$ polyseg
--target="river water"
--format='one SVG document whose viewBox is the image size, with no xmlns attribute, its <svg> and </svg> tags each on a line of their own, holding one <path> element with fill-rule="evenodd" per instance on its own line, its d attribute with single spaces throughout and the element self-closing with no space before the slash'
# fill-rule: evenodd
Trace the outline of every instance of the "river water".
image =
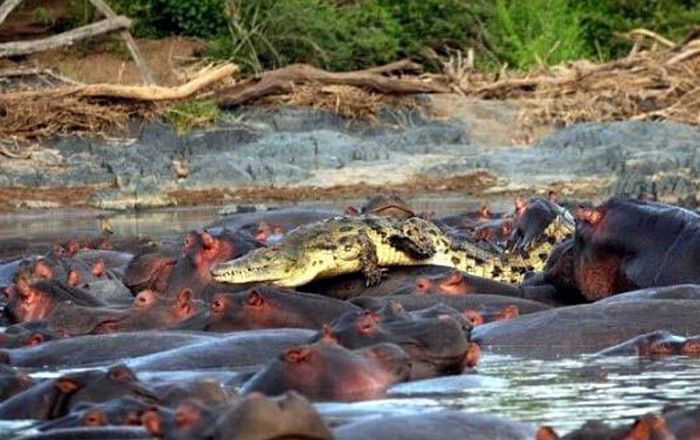
<svg viewBox="0 0 700 440">
<path fill-rule="evenodd" d="M 700 405 L 700 360 L 683 357 L 670 357 L 662 359 L 642 359 L 627 357 L 593 358 L 589 356 L 548 360 L 536 360 L 490 353 L 485 351 L 476 375 L 465 375 L 399 385 L 388 399 L 355 403 L 322 403 L 317 406 L 331 424 L 358 419 L 393 414 L 416 414 L 446 408 L 492 413 L 538 424 L 549 424 L 562 434 L 590 419 L 599 419 L 612 422 L 630 421 L 636 416 L 652 411 L 659 411 L 665 404 Z M 183 232 L 204 226 L 220 217 L 220 206 L 191 209 L 170 209 L 140 213 L 122 213 L 111 216 L 117 235 L 145 234 L 157 240 L 176 240 Z M 40 242 L 49 237 L 60 237 L 65 234 L 97 234 L 96 211 L 56 211 L 34 214 L 0 216 L 0 240 L 18 238 Z M 417 211 L 436 211 L 442 215 L 479 207 L 479 201 L 453 196 L 437 200 L 427 197 L 410 200 Z M 17 422 L 0 422 L 0 438 L 5 438 L 8 430 L 21 429 L 27 423 Z M 304 203 L 304 206 L 339 207 L 359 202 L 348 201 L 341 204 Z M 509 202 L 502 200 L 495 207 L 504 209 Z"/>
</svg>

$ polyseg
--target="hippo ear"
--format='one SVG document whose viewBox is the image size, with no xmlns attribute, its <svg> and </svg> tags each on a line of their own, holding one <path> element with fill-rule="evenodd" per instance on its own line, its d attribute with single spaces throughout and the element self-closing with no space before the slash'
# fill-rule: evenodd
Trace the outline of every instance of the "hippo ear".
<svg viewBox="0 0 700 440">
<path fill-rule="evenodd" d="M 141 421 L 146 430 L 153 436 L 162 438 L 163 434 L 163 423 L 161 418 L 157 411 L 158 410 L 150 410 L 145 412 L 141 418 Z"/>
<path fill-rule="evenodd" d="M 547 426 L 541 426 L 536 433 L 535 440 L 556 440 L 560 438 L 556 432 L 551 427 Z"/>
<path fill-rule="evenodd" d="M 641 418 L 638 418 L 634 423 L 629 433 L 624 440 L 650 440 L 652 433 L 649 425 Z"/>
<path fill-rule="evenodd" d="M 77 380 L 69 377 L 65 377 L 63 378 L 58 378 L 55 382 L 54 386 L 60 393 L 65 394 L 69 394 L 75 392 L 79 387 Z"/>
<path fill-rule="evenodd" d="M 67 278 L 67 284 L 73 287 L 77 286 L 80 282 L 80 276 L 78 271 L 71 267 L 68 271 Z"/>
<path fill-rule="evenodd" d="M 306 347 L 296 347 L 290 349 L 286 351 L 284 355 L 284 359 L 288 362 L 293 363 L 301 363 L 307 361 L 311 355 L 311 351 Z"/>
<path fill-rule="evenodd" d="M 175 418 L 174 422 L 177 429 L 182 429 L 191 426 L 202 419 L 202 410 L 199 406 L 192 402 L 182 402 L 177 408 L 175 412 Z"/>
<path fill-rule="evenodd" d="M 598 225 L 603 218 L 603 213 L 596 209 L 581 207 L 576 210 L 575 217 L 577 220 L 584 221 L 592 225 Z"/>
<path fill-rule="evenodd" d="M 40 260 L 35 263 L 34 269 L 34 274 L 40 278 L 49 279 L 53 278 L 53 269 L 48 262 L 44 260 Z"/>
<path fill-rule="evenodd" d="M 479 361 L 481 353 L 481 350 L 479 345 L 475 343 L 470 343 L 467 351 L 464 358 L 464 367 L 472 368 L 476 367 Z"/>
<path fill-rule="evenodd" d="M 185 288 L 180 291 L 177 296 L 176 300 L 179 308 L 187 308 L 191 307 L 192 303 L 192 298 L 193 294 L 191 289 Z"/>
<path fill-rule="evenodd" d="M 452 286 L 461 284 L 464 280 L 464 273 L 459 270 L 452 270 L 444 280 L 442 284 L 447 285 L 452 285 Z"/>
<path fill-rule="evenodd" d="M 518 307 L 515 305 L 509 305 L 504 308 L 499 312 L 498 319 L 503 320 L 513 319 L 519 317 L 520 313 Z"/>
<path fill-rule="evenodd" d="M 30 335 L 27 339 L 25 345 L 28 346 L 32 346 L 40 344 L 44 342 L 44 338 L 42 334 L 41 333 L 37 333 L 35 332 Z"/>
<path fill-rule="evenodd" d="M 338 341 L 330 325 L 328 324 L 323 324 L 322 328 L 320 331 L 320 341 L 324 343 L 333 343 L 337 344 L 339 342 Z"/>
<path fill-rule="evenodd" d="M 124 382 L 130 382 L 136 380 L 136 378 L 132 370 L 125 365 L 116 365 L 108 370 L 108 376 L 110 380 L 126 383 Z"/>
<path fill-rule="evenodd" d="M 515 216 L 519 218 L 524 213 L 527 208 L 527 203 L 522 197 L 518 196 L 514 199 Z"/>
<path fill-rule="evenodd" d="M 487 205 L 484 205 L 480 208 L 479 213 L 479 219 L 483 220 L 487 220 L 490 218 L 491 214 L 491 213 Z"/>
<path fill-rule="evenodd" d="M 105 262 L 104 259 L 100 258 L 92 265 L 91 272 L 95 277 L 99 278 L 103 276 L 106 270 Z"/>
<path fill-rule="evenodd" d="M 246 304 L 249 306 L 259 308 L 264 306 L 266 302 L 264 298 L 260 292 L 256 288 L 252 288 L 246 300 Z"/>
<path fill-rule="evenodd" d="M 343 215 L 349 217 L 356 217 L 360 215 L 359 211 L 355 207 L 351 206 L 347 206 L 343 211 Z"/>
</svg>

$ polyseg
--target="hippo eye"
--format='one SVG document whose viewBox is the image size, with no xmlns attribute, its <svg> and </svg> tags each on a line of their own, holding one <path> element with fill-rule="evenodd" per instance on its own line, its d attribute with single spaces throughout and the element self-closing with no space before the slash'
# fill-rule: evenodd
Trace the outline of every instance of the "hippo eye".
<svg viewBox="0 0 700 440">
<path fill-rule="evenodd" d="M 125 367 L 117 367 L 109 371 L 108 376 L 111 380 L 113 380 L 122 382 L 136 378 L 133 375 L 130 370 Z"/>
</svg>

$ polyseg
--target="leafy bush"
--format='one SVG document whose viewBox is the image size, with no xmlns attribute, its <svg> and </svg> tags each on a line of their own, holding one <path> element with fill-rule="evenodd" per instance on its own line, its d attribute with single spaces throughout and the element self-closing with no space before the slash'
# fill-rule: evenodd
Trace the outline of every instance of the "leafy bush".
<svg viewBox="0 0 700 440">
<path fill-rule="evenodd" d="M 495 53 L 512 67 L 525 69 L 542 64 L 554 64 L 567 60 L 586 57 L 590 52 L 583 37 L 580 23 L 579 12 L 568 4 L 567 0 L 496 0 L 495 13 L 488 26 L 492 45 Z"/>
<path fill-rule="evenodd" d="M 224 12 L 224 0 L 112 0 L 112 6 L 118 11 L 136 19 L 135 32 L 138 36 L 160 37 L 175 34 L 179 34 L 209 38 L 220 34 L 227 27 Z"/>
<path fill-rule="evenodd" d="M 580 5 L 580 13 L 583 35 L 589 47 L 594 48 L 600 57 L 604 59 L 618 58 L 627 54 L 633 44 L 629 41 L 616 37 L 614 32 L 623 32 L 642 27 L 652 30 L 664 36 L 677 41 L 681 39 L 692 29 L 700 23 L 700 9 L 696 0 L 581 0 Z"/>
<path fill-rule="evenodd" d="M 387 10 L 400 26 L 399 41 L 402 54 L 408 56 L 421 56 L 425 48 L 430 48 L 438 52 L 444 52 L 444 48 L 461 49 L 476 46 L 485 47 L 486 31 L 484 27 L 484 21 L 493 9 L 492 1 L 486 0 L 378 0 L 378 5 Z"/>
<path fill-rule="evenodd" d="M 214 57 L 232 57 L 248 70 L 259 71 L 265 68 L 277 67 L 296 62 L 304 62 L 335 70 L 350 69 L 382 63 L 396 58 L 399 44 L 395 35 L 400 32 L 397 23 L 373 0 L 346 6 L 339 6 L 324 0 L 287 0 L 283 2 L 272 0 L 228 0 L 229 33 L 216 39 L 211 52 Z"/>
</svg>

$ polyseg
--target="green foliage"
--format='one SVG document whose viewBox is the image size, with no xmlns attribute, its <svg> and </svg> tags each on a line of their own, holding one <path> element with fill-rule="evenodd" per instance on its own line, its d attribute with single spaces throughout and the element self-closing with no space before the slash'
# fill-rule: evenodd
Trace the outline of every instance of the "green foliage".
<svg viewBox="0 0 700 440">
<path fill-rule="evenodd" d="M 377 0 L 378 6 L 387 10 L 400 26 L 400 30 L 398 34 L 402 55 L 415 57 L 422 55 L 425 48 L 429 48 L 441 53 L 447 48 L 462 49 L 476 45 L 482 45 L 485 35 L 483 20 L 493 8 L 490 0 Z"/>
<path fill-rule="evenodd" d="M 116 10 L 135 19 L 136 36 L 158 37 L 175 34 L 203 37 L 210 41 L 209 56 L 216 58 L 231 58 L 250 73 L 298 62 L 308 63 L 331 70 L 347 70 L 363 68 L 392 61 L 402 57 L 422 58 L 430 52 L 442 55 L 472 48 L 476 50 L 478 65 L 500 66 L 505 61 L 513 68 L 523 69 L 591 56 L 607 59 L 625 55 L 632 44 L 614 35 L 639 27 L 648 28 L 677 41 L 700 22 L 699 0 L 332 0 L 108 0 Z M 71 0 L 73 23 L 84 24 L 98 18 L 87 0 Z M 42 8 L 37 8 L 37 17 L 48 19 Z"/>
<path fill-rule="evenodd" d="M 579 5 L 583 35 L 589 47 L 596 48 L 596 52 L 604 59 L 616 58 L 626 55 L 632 46 L 631 42 L 616 37 L 614 32 L 623 32 L 642 27 L 656 32 L 675 41 L 682 39 L 690 30 L 698 26 L 700 22 L 700 7 L 697 0 L 581 0 Z"/>
<path fill-rule="evenodd" d="M 34 19 L 43 25 L 54 25 L 55 21 L 54 15 L 52 10 L 45 7 L 38 7 L 33 10 L 32 14 Z"/>
<path fill-rule="evenodd" d="M 272 0 L 228 0 L 228 34 L 220 37 L 213 43 L 211 56 L 232 58 L 247 70 L 256 72 L 297 62 L 303 62 L 335 70 L 350 69 L 387 62 L 396 58 L 399 46 L 396 36 L 400 31 L 398 25 L 386 11 L 373 0 L 366 1 L 346 6 L 339 6 L 324 0 L 287 0 L 283 2 Z"/>
<path fill-rule="evenodd" d="M 494 52 L 511 66 L 520 69 L 527 69 L 541 64 L 545 65 L 554 64 L 567 60 L 586 57 L 590 53 L 582 34 L 578 11 L 570 6 L 566 0 L 496 0 L 495 13 L 488 26 Z"/>
<path fill-rule="evenodd" d="M 166 118 L 170 125 L 173 126 L 178 134 L 183 134 L 188 132 L 194 128 L 200 128 L 210 126 L 221 118 L 221 111 L 213 100 L 196 101 L 186 102 L 177 104 L 167 111 Z"/>
<path fill-rule="evenodd" d="M 160 37 L 174 34 L 178 34 L 210 38 L 220 34 L 226 25 L 224 14 L 224 0 L 114 0 L 110 3 L 119 12 L 136 19 L 135 32 L 138 36 Z"/>
</svg>

